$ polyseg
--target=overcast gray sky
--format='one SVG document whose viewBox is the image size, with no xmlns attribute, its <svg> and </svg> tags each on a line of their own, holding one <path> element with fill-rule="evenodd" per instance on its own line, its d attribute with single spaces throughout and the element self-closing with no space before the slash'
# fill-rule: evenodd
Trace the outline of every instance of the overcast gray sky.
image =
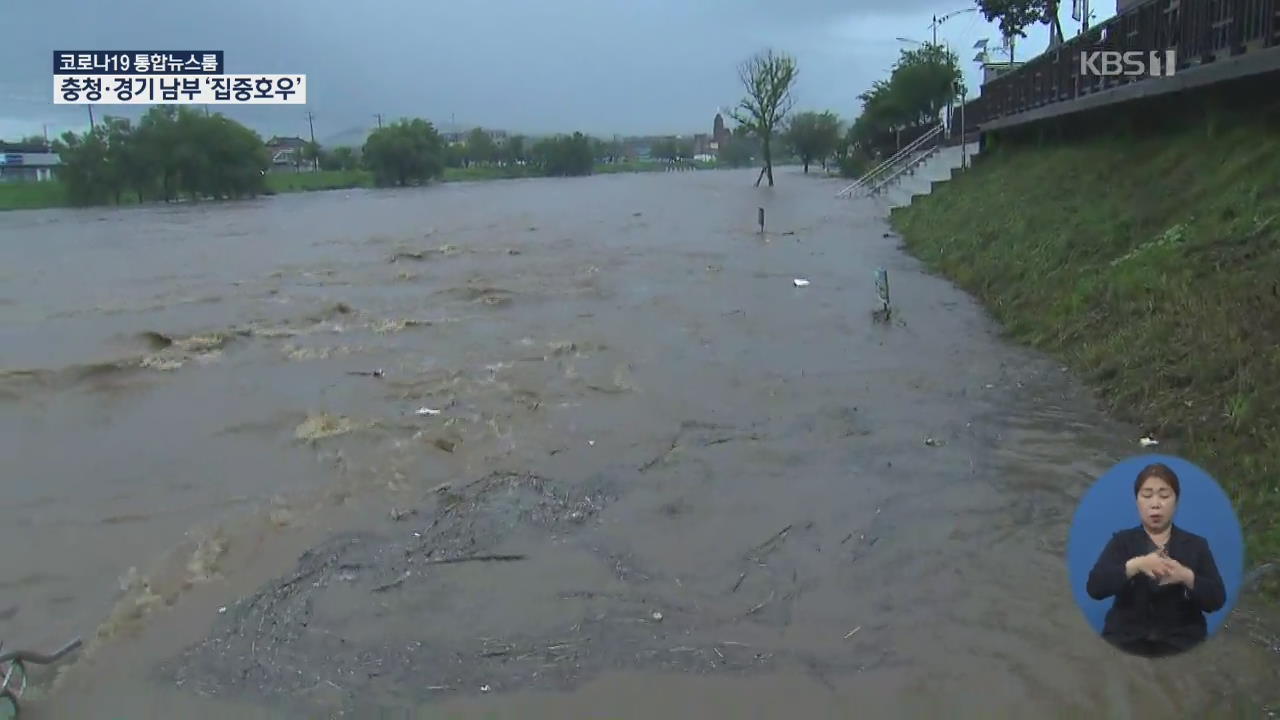
<svg viewBox="0 0 1280 720">
<path fill-rule="evenodd" d="M 439 0 L 368 0 L 358 3 L 323 0 L 0 0 L 6 39 L 0 45 L 0 139 L 39 132 L 46 123 L 51 136 L 89 125 L 85 107 L 52 105 L 51 51 L 102 49 L 143 50 L 223 49 L 228 73 L 305 73 L 308 77 L 308 106 L 219 107 L 264 135 L 307 135 L 306 110 L 313 111 L 319 141 L 376 124 L 373 115 L 424 117 L 440 125 L 483 126 L 535 134 L 579 130 L 598 135 L 708 132 L 717 107 L 734 105 L 743 93 L 736 75 L 736 64 L 767 46 L 797 56 L 800 72 L 795 94 L 798 109 L 833 110 L 847 120 L 859 113 L 857 95 L 884 76 L 904 46 L 896 37 L 928 40 L 931 16 L 974 6 L 964 0 Z M 939 27 L 939 37 L 957 49 L 973 89 L 979 85 L 972 43 L 988 36 L 998 45 L 997 30 L 974 12 L 954 16 Z M 1037 27 L 1018 45 L 1019 60 L 1045 49 L 1046 28 Z M 94 114 L 136 116 L 145 108 L 97 106 Z M 1065 33 L 1074 34 L 1069 1 L 1063 11 Z M 1100 20 L 1114 10 L 1099 7 Z"/>
</svg>

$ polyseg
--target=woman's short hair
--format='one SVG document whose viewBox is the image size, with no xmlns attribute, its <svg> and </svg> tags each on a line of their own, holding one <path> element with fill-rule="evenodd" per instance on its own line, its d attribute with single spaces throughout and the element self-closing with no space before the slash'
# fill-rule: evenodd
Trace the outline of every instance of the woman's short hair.
<svg viewBox="0 0 1280 720">
<path fill-rule="evenodd" d="M 1138 473 L 1134 483 L 1134 493 L 1136 498 L 1145 480 L 1151 477 L 1156 477 L 1167 483 L 1177 499 L 1180 495 L 1180 482 L 1175 472 L 1164 463 L 1154 463 L 1146 466 Z"/>
</svg>

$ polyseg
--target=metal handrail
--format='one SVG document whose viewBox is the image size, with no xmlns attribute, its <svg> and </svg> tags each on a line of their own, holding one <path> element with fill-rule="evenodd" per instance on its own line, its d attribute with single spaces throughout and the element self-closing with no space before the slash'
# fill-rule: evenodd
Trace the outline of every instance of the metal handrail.
<svg viewBox="0 0 1280 720">
<path fill-rule="evenodd" d="M 836 197 L 842 197 L 867 184 L 878 174 L 895 164 L 930 140 L 938 136 L 944 129 L 944 125 L 940 123 L 923 135 L 901 149 L 888 159 L 881 163 L 848 186 L 837 193 Z"/>
<path fill-rule="evenodd" d="M 936 146 L 918 155 L 918 156 L 909 162 L 905 163 L 890 176 L 882 180 L 874 186 L 868 192 L 869 195 L 873 195 L 881 189 L 898 178 L 906 172 L 914 168 L 938 152 L 939 148 Z"/>
</svg>

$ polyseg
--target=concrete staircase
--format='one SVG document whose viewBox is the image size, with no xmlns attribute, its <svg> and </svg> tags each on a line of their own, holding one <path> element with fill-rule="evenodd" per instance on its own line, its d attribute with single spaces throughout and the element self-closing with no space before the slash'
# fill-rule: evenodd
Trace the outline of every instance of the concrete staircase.
<svg viewBox="0 0 1280 720">
<path fill-rule="evenodd" d="M 874 201 L 892 208 L 909 205 L 914 197 L 929 194 L 935 182 L 949 181 L 955 171 L 961 167 L 962 155 L 961 145 L 943 147 L 918 165 L 900 175 L 870 197 Z M 967 151 L 970 162 L 978 152 L 978 143 L 968 143 Z"/>
</svg>

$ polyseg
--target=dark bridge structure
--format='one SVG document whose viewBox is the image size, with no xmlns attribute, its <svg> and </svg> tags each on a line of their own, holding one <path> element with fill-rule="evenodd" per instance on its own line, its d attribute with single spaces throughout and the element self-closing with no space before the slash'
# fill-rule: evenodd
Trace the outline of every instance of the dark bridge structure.
<svg viewBox="0 0 1280 720">
<path fill-rule="evenodd" d="M 1148 0 L 1055 47 L 983 85 L 980 96 L 964 105 L 964 125 L 983 133 L 1137 99 L 1179 92 L 1244 78 L 1275 75 L 1266 85 L 1274 96 L 1280 96 L 1280 0 Z M 1177 62 L 1172 76 L 1125 76 L 1082 74 L 1081 54 L 1094 51 L 1157 53 L 1173 50 Z M 958 107 L 953 114 L 954 127 L 961 127 Z"/>
</svg>

